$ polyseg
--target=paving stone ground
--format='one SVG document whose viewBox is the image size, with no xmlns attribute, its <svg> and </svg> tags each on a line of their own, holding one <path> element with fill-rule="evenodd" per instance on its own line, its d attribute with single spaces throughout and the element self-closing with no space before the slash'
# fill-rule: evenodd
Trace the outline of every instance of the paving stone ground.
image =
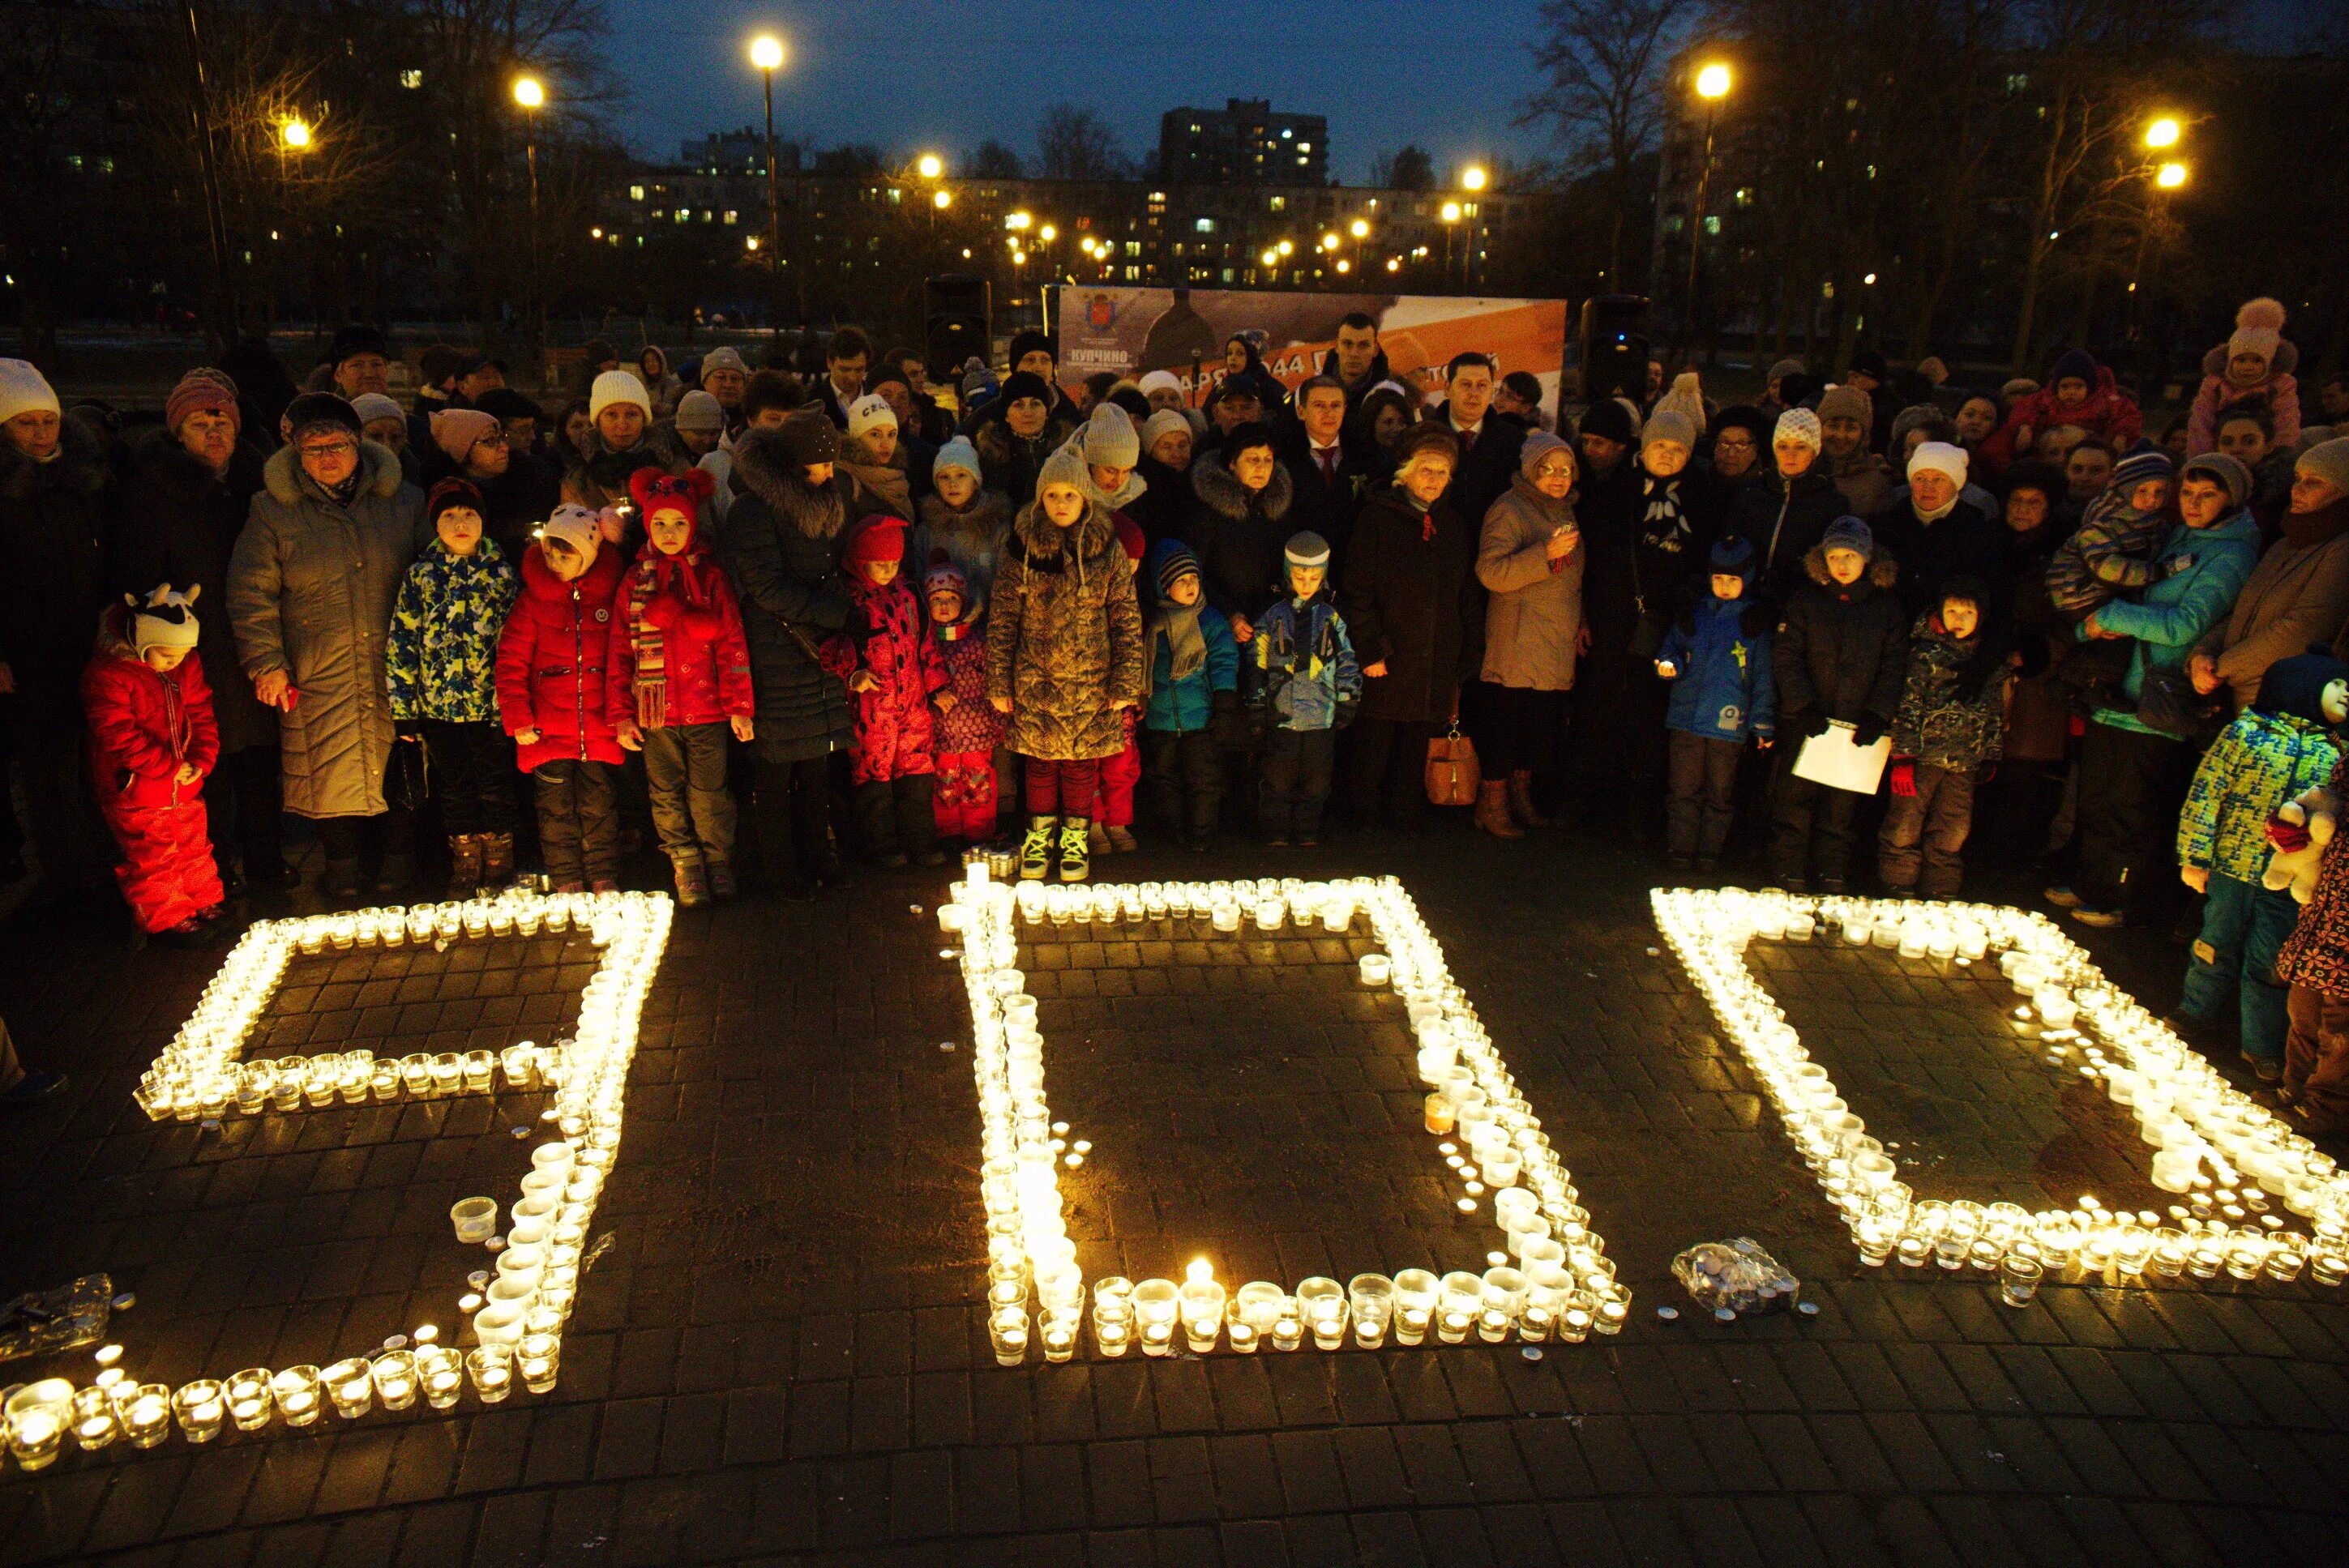
<svg viewBox="0 0 2349 1568">
<path fill-rule="evenodd" d="M 183 1564 L 886 1563 L 2339 1563 L 2349 1553 L 2349 1310 L 2313 1285 L 2129 1292 L 2067 1285 L 2017 1313 L 1977 1278 L 1866 1270 L 1648 919 L 1654 867 L 1597 838 L 1547 834 L 1506 849 L 1447 830 L 1272 859 L 1256 851 L 1107 861 L 1114 877 L 1392 872 L 1402 876 L 1562 1152 L 1636 1299 L 1625 1334 L 1543 1354 L 1482 1346 L 996 1367 L 986 1343 L 977 1124 L 960 981 L 926 913 L 943 877 L 888 876 L 812 908 L 759 900 L 680 918 L 647 1013 L 619 1162 L 597 1218 L 615 1243 L 585 1280 L 554 1394 L 216 1443 L 67 1456 L 37 1476 L 0 1470 L 0 1563 Z M 145 1121 L 129 1090 L 197 995 L 217 956 L 137 954 L 17 922 L 0 948 L 0 1004 L 27 1056 L 75 1074 L 64 1102 L 0 1121 L 0 1295 L 102 1267 L 139 1298 L 113 1330 L 140 1375 L 164 1380 L 347 1353 L 422 1320 L 450 1324 L 459 1281 L 483 1258 L 450 1239 L 448 1204 L 518 1181 L 533 1095 L 303 1112 L 205 1130 Z M 1135 941 L 1049 938 L 1030 953 L 1054 1111 L 1096 1148 L 1065 1186 L 1087 1273 L 1167 1274 L 1206 1251 L 1227 1280 L 1476 1264 L 1494 1233 L 1454 1216 L 1396 1014 L 1350 984 L 1352 942 L 1220 942 L 1146 933 Z M 1951 1195 L 2150 1200 L 2128 1123 L 2001 1038 L 1996 988 L 1862 954 L 1762 954 L 1771 982 L 1864 1117 Z M 264 1050 L 464 1048 L 554 1034 L 593 958 L 543 939 L 297 964 Z M 1671 1254 L 1698 1239 L 1758 1236 L 1804 1277 L 1818 1317 L 1661 1324 Z M 2110 969 L 2157 1006 L 2173 999 L 2178 955 L 2154 934 L 2092 939 Z"/>
</svg>

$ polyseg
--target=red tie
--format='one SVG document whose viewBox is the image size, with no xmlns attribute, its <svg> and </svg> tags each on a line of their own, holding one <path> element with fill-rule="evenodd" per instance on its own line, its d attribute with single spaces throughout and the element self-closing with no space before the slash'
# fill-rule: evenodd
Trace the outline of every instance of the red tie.
<svg viewBox="0 0 2349 1568">
<path fill-rule="evenodd" d="M 1337 449 L 1333 447 L 1320 449 L 1318 454 L 1326 482 L 1334 487 Z"/>
<path fill-rule="evenodd" d="M 1457 431 L 1464 458 L 1472 451 L 1477 438 L 1477 430 L 1463 428 Z"/>
</svg>

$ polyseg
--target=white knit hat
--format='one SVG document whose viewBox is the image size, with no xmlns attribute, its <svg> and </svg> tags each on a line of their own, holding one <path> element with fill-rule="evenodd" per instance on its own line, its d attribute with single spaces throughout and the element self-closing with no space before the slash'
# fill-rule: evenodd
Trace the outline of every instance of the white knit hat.
<svg viewBox="0 0 2349 1568">
<path fill-rule="evenodd" d="M 1159 390 L 1174 391 L 1179 395 L 1182 391 L 1181 380 L 1171 371 L 1160 369 L 1144 374 L 1139 380 L 1138 388 L 1146 398 Z"/>
<path fill-rule="evenodd" d="M 185 591 L 175 591 L 167 583 L 156 587 L 142 603 L 135 594 L 125 595 L 126 602 L 133 606 L 131 645 L 141 656 L 151 647 L 191 649 L 198 645 L 200 627 L 191 607 L 201 590 L 201 584 L 191 584 Z"/>
<path fill-rule="evenodd" d="M 855 400 L 847 409 L 847 435 L 853 439 L 869 429 L 885 425 L 895 430 L 897 427 L 897 418 L 887 400 L 876 393 L 868 393 Z"/>
<path fill-rule="evenodd" d="M 351 400 L 351 406 L 362 427 L 378 419 L 391 418 L 405 420 L 407 416 L 395 400 L 382 394 L 366 393 Z"/>
<path fill-rule="evenodd" d="M 1783 410 L 1776 423 L 1774 433 L 1774 445 L 1780 442 L 1797 442 L 1807 446 L 1816 453 L 1823 448 L 1823 434 L 1819 417 L 1809 408 L 1798 407 Z"/>
<path fill-rule="evenodd" d="M 42 374 L 30 362 L 15 358 L 0 358 L 0 424 L 30 411 L 63 412 L 57 394 Z"/>
<path fill-rule="evenodd" d="M 1151 415 L 1142 427 L 1142 442 L 1144 450 L 1152 449 L 1165 435 L 1178 431 L 1188 436 L 1193 434 L 1192 426 L 1183 412 L 1174 409 L 1162 409 Z"/>
<path fill-rule="evenodd" d="M 2247 302 L 2239 308 L 2236 316 L 2237 326 L 2228 344 L 2229 355 L 2255 354 L 2262 360 L 2272 362 L 2281 343 L 2281 329 L 2285 320 L 2285 309 L 2279 301 L 2262 296 Z"/>
<path fill-rule="evenodd" d="M 616 404 L 634 404 L 649 417 L 651 401 L 640 378 L 634 373 L 625 369 L 614 369 L 599 374 L 593 384 L 590 397 L 590 418 L 596 419 L 606 407 Z"/>
<path fill-rule="evenodd" d="M 1905 473 L 1912 480 L 1920 471 L 1937 471 L 1948 477 L 1952 483 L 1961 487 L 1966 481 L 1969 466 L 1968 455 L 1962 448 L 1951 443 L 1929 440 L 1920 444 L 1908 461 Z"/>
<path fill-rule="evenodd" d="M 583 555 L 588 552 L 601 538 L 601 525 L 598 514 L 576 504 L 565 503 L 557 506 L 540 531 L 544 538 L 561 542 Z"/>
</svg>

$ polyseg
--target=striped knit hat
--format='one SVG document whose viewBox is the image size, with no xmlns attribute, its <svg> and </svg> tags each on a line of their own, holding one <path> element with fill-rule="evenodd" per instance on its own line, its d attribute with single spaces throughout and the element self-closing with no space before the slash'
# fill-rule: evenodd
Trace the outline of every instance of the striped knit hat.
<svg viewBox="0 0 2349 1568">
<path fill-rule="evenodd" d="M 2115 490 L 2125 494 L 2139 484 L 2155 480 L 2169 480 L 2175 477 L 2175 467 L 2168 455 L 2158 448 L 2144 446 L 2124 457 L 2114 468 L 2111 483 Z"/>
</svg>

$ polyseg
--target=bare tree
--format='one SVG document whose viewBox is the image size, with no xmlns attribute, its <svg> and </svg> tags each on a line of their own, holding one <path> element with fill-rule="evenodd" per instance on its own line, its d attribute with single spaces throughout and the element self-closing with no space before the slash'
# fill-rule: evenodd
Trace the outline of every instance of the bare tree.
<svg viewBox="0 0 2349 1568">
<path fill-rule="evenodd" d="M 1373 160 L 1371 181 L 1374 186 L 1390 189 L 1420 191 L 1431 190 L 1433 184 L 1433 157 L 1424 150 L 1414 143 L 1408 143 L 1392 154 L 1382 154 Z"/>
<path fill-rule="evenodd" d="M 1038 126 L 1039 171 L 1044 178 L 1094 181 L 1117 179 L 1125 173 L 1126 162 L 1114 135 L 1102 117 L 1092 108 L 1062 103 L 1047 108 Z"/>
<path fill-rule="evenodd" d="M 1015 150 L 996 139 L 990 138 L 982 142 L 972 156 L 968 166 L 967 177 L 979 179 L 1013 180 L 1020 179 L 1025 170 L 1020 157 Z"/>
<path fill-rule="evenodd" d="M 1607 173 L 1616 211 L 1609 236 L 1609 284 L 1619 288 L 1625 229 L 1640 204 L 1632 166 L 1657 143 L 1662 121 L 1661 87 L 1669 58 L 1693 9 L 1691 0 L 1545 0 L 1540 10 L 1544 36 L 1530 47 L 1543 84 L 1524 100 L 1516 119 L 1519 124 L 1547 123 L 1577 164 Z"/>
</svg>

